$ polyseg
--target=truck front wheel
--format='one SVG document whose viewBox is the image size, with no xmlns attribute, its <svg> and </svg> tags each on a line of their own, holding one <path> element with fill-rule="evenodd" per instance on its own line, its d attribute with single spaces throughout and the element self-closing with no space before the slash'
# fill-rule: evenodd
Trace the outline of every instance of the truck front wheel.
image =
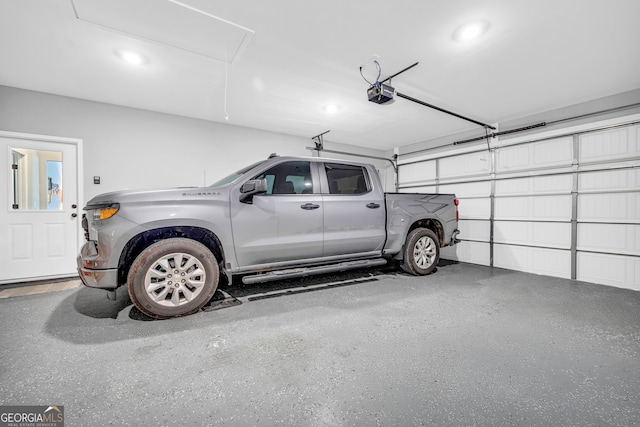
<svg viewBox="0 0 640 427">
<path fill-rule="evenodd" d="M 401 266 L 405 272 L 415 275 L 426 275 L 432 273 L 435 269 L 439 261 L 439 255 L 440 249 L 437 237 L 433 231 L 425 228 L 417 228 L 408 234 L 404 250 L 404 258 Z"/>
<path fill-rule="evenodd" d="M 184 238 L 172 238 L 159 241 L 146 248 L 134 261 L 128 275 L 128 290 L 132 301 L 141 312 L 151 317 L 159 319 L 182 316 L 194 313 L 204 306 L 212 297 L 218 287 L 219 271 L 217 260 L 208 248 L 196 241 Z"/>
</svg>

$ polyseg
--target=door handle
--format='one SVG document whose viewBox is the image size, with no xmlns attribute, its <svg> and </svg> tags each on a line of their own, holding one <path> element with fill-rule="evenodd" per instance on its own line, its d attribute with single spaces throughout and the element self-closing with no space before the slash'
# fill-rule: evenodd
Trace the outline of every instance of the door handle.
<svg viewBox="0 0 640 427">
<path fill-rule="evenodd" d="M 380 207 L 380 204 L 376 203 L 370 203 L 366 205 L 366 207 L 372 209 L 376 209 Z"/>
<path fill-rule="evenodd" d="M 72 213 L 71 216 L 72 218 L 76 218 L 78 216 L 77 213 Z"/>
<path fill-rule="evenodd" d="M 300 207 L 305 210 L 311 210 L 318 209 L 320 206 L 316 204 L 308 203 L 301 205 Z"/>
</svg>

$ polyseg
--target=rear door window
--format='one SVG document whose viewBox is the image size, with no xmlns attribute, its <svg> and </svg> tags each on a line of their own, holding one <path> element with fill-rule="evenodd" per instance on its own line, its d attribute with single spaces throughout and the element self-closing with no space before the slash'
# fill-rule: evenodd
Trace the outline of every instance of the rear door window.
<svg viewBox="0 0 640 427">
<path fill-rule="evenodd" d="M 326 163 L 325 168 L 330 194 L 363 194 L 369 192 L 371 189 L 365 168 L 361 166 L 357 166 L 340 164 Z"/>
</svg>

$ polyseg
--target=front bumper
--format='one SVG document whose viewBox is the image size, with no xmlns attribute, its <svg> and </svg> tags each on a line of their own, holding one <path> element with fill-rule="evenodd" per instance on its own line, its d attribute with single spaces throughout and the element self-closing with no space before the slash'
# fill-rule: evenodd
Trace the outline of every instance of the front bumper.
<svg viewBox="0 0 640 427">
<path fill-rule="evenodd" d="M 115 290 L 118 286 L 118 268 L 99 268 L 104 266 L 98 256 L 98 249 L 94 241 L 88 241 L 81 249 L 80 254 L 77 258 L 77 267 L 79 276 L 85 286 L 109 290 Z"/>
<path fill-rule="evenodd" d="M 118 269 L 98 270 L 92 270 L 78 267 L 78 273 L 81 280 L 85 286 L 102 289 L 110 291 L 117 289 L 117 277 Z"/>
</svg>

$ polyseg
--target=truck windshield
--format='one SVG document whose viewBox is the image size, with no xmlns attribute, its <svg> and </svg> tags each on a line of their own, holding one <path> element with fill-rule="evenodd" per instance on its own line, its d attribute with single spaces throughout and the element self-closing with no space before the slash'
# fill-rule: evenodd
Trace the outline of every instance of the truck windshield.
<svg viewBox="0 0 640 427">
<path fill-rule="evenodd" d="M 242 176 L 246 173 L 266 161 L 262 160 L 233 173 L 210 185 L 210 187 L 215 187 L 224 185 L 229 183 Z"/>
</svg>

